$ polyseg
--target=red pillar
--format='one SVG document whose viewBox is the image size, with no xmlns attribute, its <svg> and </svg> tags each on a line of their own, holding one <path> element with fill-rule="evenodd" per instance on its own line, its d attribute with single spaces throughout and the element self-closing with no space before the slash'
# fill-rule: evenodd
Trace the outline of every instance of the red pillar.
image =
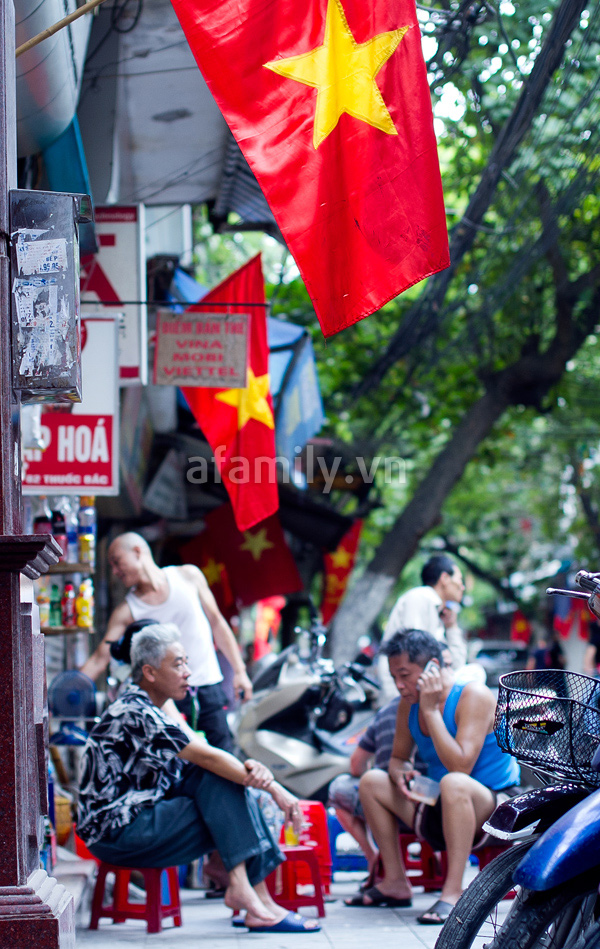
<svg viewBox="0 0 600 949">
<path fill-rule="evenodd" d="M 20 462 L 19 405 L 11 385 L 10 283 L 8 241 L 8 193 L 16 184 L 16 148 L 14 14 L 13 0 L 0 0 L 0 723 L 0 949 L 72 949 L 75 945 L 73 900 L 63 887 L 39 868 L 39 848 L 43 838 L 42 814 L 47 812 L 46 758 L 47 720 L 45 697 L 44 645 L 33 600 L 32 581 L 58 560 L 59 548 L 49 535 L 22 536 Z"/>
</svg>

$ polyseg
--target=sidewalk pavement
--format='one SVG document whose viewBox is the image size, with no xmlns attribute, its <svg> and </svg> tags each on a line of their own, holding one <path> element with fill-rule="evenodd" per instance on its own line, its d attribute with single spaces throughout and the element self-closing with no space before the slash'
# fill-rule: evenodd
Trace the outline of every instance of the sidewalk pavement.
<svg viewBox="0 0 600 949">
<path fill-rule="evenodd" d="M 331 889 L 335 902 L 326 902 L 326 917 L 321 920 L 321 932 L 314 934 L 253 934 L 244 929 L 231 926 L 231 913 L 221 900 L 206 900 L 202 890 L 181 889 L 183 926 L 175 929 L 171 920 L 166 920 L 161 934 L 147 935 L 145 922 L 130 920 L 118 925 L 107 919 L 101 920 L 97 931 L 89 932 L 89 911 L 87 907 L 80 912 L 81 924 L 77 929 L 76 946 L 91 949 L 191 949 L 245 949 L 357 949 L 394 949 L 398 946 L 404 949 L 433 949 L 440 931 L 440 926 L 421 926 L 416 921 L 416 917 L 424 912 L 440 894 L 424 893 L 421 888 L 415 888 L 412 907 L 408 909 L 350 908 L 344 905 L 343 898 L 354 894 L 363 875 L 338 873 Z M 302 910 L 305 915 L 314 917 L 315 911 L 312 907 Z"/>
</svg>

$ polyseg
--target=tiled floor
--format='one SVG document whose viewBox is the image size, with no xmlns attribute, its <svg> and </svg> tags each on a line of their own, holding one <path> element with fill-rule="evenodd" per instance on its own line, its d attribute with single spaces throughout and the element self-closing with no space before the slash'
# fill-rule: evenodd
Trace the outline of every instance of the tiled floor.
<svg viewBox="0 0 600 949">
<path fill-rule="evenodd" d="M 416 917 L 435 901 L 437 894 L 425 894 L 416 889 L 412 909 L 347 908 L 342 898 L 355 893 L 360 875 L 342 875 L 346 878 L 332 884 L 332 894 L 337 900 L 326 904 L 326 916 L 320 933 L 308 935 L 249 934 L 246 929 L 235 929 L 230 922 L 230 913 L 221 901 L 205 900 L 203 891 L 182 889 L 183 927 L 174 929 L 169 920 L 161 934 L 147 935 L 144 922 L 132 921 L 116 926 L 109 920 L 101 921 L 99 931 L 92 932 L 80 926 L 77 931 L 77 946 L 99 949 L 122 949 L 136 947 L 147 949 L 165 947 L 176 949 L 241 949 L 245 946 L 257 949 L 343 949 L 433 949 L 439 932 L 439 927 L 422 926 L 416 923 Z M 313 914 L 313 909 L 305 909 L 306 916 Z M 84 926 L 90 918 L 86 912 Z"/>
</svg>

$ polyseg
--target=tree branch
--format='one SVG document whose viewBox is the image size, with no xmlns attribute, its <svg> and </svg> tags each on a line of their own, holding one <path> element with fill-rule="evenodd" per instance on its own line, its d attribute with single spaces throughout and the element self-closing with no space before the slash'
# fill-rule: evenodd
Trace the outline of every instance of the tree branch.
<svg viewBox="0 0 600 949">
<path fill-rule="evenodd" d="M 511 114 L 498 136 L 478 186 L 470 200 L 462 221 L 457 225 L 451 235 L 450 252 L 451 264 L 446 270 L 430 278 L 418 301 L 408 310 L 401 325 L 390 341 L 387 348 L 355 387 L 352 394 L 353 399 L 363 396 L 380 385 L 382 379 L 393 365 L 421 341 L 424 335 L 423 316 L 428 315 L 428 332 L 431 332 L 431 322 L 438 323 L 448 287 L 461 261 L 474 242 L 478 226 L 490 205 L 503 171 L 509 166 L 530 126 L 552 76 L 561 64 L 566 43 L 579 21 L 587 0 L 562 0 L 544 44 Z"/>
</svg>

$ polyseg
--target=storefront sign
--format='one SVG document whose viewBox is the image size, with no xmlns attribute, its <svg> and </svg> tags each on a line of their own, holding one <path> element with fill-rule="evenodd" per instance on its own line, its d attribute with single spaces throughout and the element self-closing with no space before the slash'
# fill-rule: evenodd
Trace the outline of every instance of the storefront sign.
<svg viewBox="0 0 600 949">
<path fill-rule="evenodd" d="M 178 385 L 223 388 L 245 388 L 247 384 L 248 336 L 249 319 L 248 314 L 196 313 L 180 319 L 173 319 L 172 315 L 159 314 L 157 322 L 154 374 L 154 383 L 158 385 Z"/>
<path fill-rule="evenodd" d="M 119 384 L 123 386 L 147 382 L 146 298 L 145 265 L 143 250 L 143 205 L 124 207 L 113 206 L 95 207 L 95 225 L 100 247 L 99 253 L 81 262 L 81 305 L 83 317 L 92 312 L 105 312 L 110 316 L 117 307 L 123 315 L 119 336 Z"/>
<path fill-rule="evenodd" d="M 74 405 L 72 412 L 56 411 L 42 411 L 41 430 L 42 449 L 28 449 L 23 451 L 22 479 L 23 494 L 114 495 L 119 494 L 118 465 L 119 427 L 118 422 L 118 367 L 117 362 L 118 318 L 94 317 L 82 319 L 82 367 L 83 401 Z"/>
</svg>

